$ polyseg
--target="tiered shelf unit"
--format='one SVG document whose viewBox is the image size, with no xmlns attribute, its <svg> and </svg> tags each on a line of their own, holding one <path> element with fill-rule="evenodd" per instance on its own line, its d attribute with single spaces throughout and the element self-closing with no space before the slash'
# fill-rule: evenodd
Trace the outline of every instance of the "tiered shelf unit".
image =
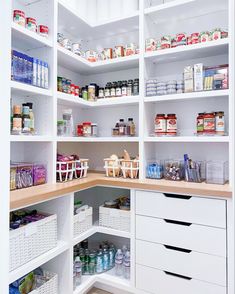
<svg viewBox="0 0 235 294">
<path fill-rule="evenodd" d="M 4 127 L 0 125 L 0 131 L 4 134 L 2 142 L 7 151 L 11 147 L 11 155 L 4 151 L 3 167 L 5 175 L 3 179 L 3 195 L 9 195 L 8 179 L 9 159 L 16 161 L 42 161 L 48 164 L 48 186 L 56 184 L 56 151 L 67 154 L 78 153 L 81 158 L 89 158 L 91 170 L 103 171 L 103 159 L 113 153 L 121 155 L 126 148 L 132 156 L 139 154 L 140 162 L 140 180 L 144 180 L 147 161 L 154 159 L 182 158 L 184 153 L 188 153 L 192 158 L 200 160 L 213 160 L 220 159 L 229 161 L 230 185 L 234 193 L 234 5 L 233 0 L 173 0 L 164 4 L 149 6 L 150 1 L 139 0 L 139 10 L 123 17 L 100 22 L 91 21 L 80 15 L 71 3 L 76 1 L 48 0 L 31 1 L 27 0 L 4 1 L 0 14 L 3 25 L 0 29 L 0 33 L 5 37 L 0 62 L 8 70 L 0 78 L 0 82 L 5 100 L 1 102 L 0 116 L 4 118 Z M 85 293 L 93 284 L 106 285 L 110 289 L 135 293 L 135 274 L 132 268 L 130 282 L 119 278 L 110 273 L 84 278 L 80 287 L 73 291 L 72 282 L 73 246 L 85 239 L 97 234 L 125 239 L 129 242 L 134 257 L 134 223 L 130 233 L 100 227 L 96 224 L 88 231 L 74 238 L 72 234 L 72 225 L 74 194 L 70 194 L 33 206 L 59 215 L 59 242 L 57 247 L 16 270 L 9 273 L 7 267 L 1 272 L 0 282 L 2 293 L 8 293 L 8 284 L 37 267 L 43 265 L 59 274 L 59 294 L 76 294 Z M 193 64 L 202 62 L 206 65 L 230 63 L 229 89 L 227 90 L 149 97 L 145 96 L 145 81 L 149 78 L 155 77 L 160 80 L 181 78 L 184 66 Z M 109 81 L 140 78 L 140 92 L 138 96 L 119 98 L 101 99 L 96 102 L 91 102 L 66 94 L 57 92 L 57 76 L 64 76 L 79 85 L 85 85 L 93 82 L 103 86 Z M 49 65 L 49 89 L 43 89 L 27 85 L 10 80 L 10 52 L 12 48 L 47 61 Z M 229 38 L 204 44 L 199 44 L 145 53 L 145 39 L 151 37 L 159 37 L 164 34 L 174 34 L 185 31 L 189 33 L 196 31 L 209 30 L 220 26 L 229 29 Z M 56 44 L 58 31 L 75 40 L 84 42 L 84 49 L 112 47 L 130 42 L 139 43 L 140 54 L 113 60 L 91 63 Z M 13 104 L 33 101 L 37 132 L 36 136 L 18 136 L 10 135 L 9 124 L 10 97 Z M 99 125 L 100 136 L 95 138 L 71 137 L 57 137 L 56 121 L 62 118 L 63 109 L 72 108 L 75 124 L 82 121 L 91 120 Z M 228 135 L 219 137 L 194 136 L 196 113 L 204 110 L 225 111 Z M 152 137 L 155 114 L 160 112 L 177 114 L 182 133 L 176 137 Z M 13 23 L 11 13 L 13 9 L 20 9 L 39 21 L 49 26 L 49 38 L 45 39 Z M 111 129 L 119 119 L 133 117 L 137 128 L 137 137 L 111 137 Z M 4 240 L 0 245 L 1 252 L 7 252 L 8 244 L 8 225 L 9 197 L 2 197 L 0 220 Z M 234 232 L 231 230 L 229 248 L 229 281 L 228 294 L 234 294 L 233 281 L 234 265 L 233 258 Z M 233 207 L 228 207 L 229 217 L 233 223 Z M 184 129 L 184 121 L 189 127 Z"/>
</svg>

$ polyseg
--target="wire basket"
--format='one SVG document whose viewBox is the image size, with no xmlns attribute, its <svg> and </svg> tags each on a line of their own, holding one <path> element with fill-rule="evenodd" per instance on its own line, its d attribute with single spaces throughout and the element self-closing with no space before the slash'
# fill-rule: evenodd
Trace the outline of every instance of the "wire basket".
<svg viewBox="0 0 235 294">
<path fill-rule="evenodd" d="M 133 159 L 135 160 L 126 160 L 122 159 L 114 160 L 116 159 L 105 158 L 104 160 L 105 164 L 104 166 L 105 172 L 107 177 L 115 177 L 113 178 L 120 177 L 135 179 L 138 178 L 139 174 L 139 160 Z"/>
<path fill-rule="evenodd" d="M 57 161 L 57 171 L 56 169 L 57 177 L 57 181 L 60 182 L 66 182 L 71 180 L 80 178 L 84 178 L 87 176 L 87 172 L 89 167 L 88 165 L 89 159 L 79 159 L 81 160 L 68 161 L 64 162 L 60 161 Z"/>
</svg>

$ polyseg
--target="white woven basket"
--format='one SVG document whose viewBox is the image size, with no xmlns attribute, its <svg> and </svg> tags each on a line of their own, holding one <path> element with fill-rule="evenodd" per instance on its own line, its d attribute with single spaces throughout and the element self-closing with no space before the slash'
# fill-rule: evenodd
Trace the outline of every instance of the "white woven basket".
<svg viewBox="0 0 235 294">
<path fill-rule="evenodd" d="M 30 292 L 29 294 L 58 294 L 58 275 L 53 273 L 47 272 L 44 271 L 44 273 L 51 279 L 48 281 L 40 287 Z"/>
<path fill-rule="evenodd" d="M 127 211 L 113 208 L 109 208 L 102 206 L 100 206 L 99 209 L 99 225 L 102 226 L 112 228 L 118 230 L 130 232 L 130 211 Z"/>
<path fill-rule="evenodd" d="M 79 214 L 75 215 L 74 216 L 74 221 L 73 219 L 74 224 L 74 228 L 73 233 L 74 231 L 74 236 L 76 236 L 88 230 L 92 227 L 92 219 L 93 209 L 94 208 L 90 207 L 84 211 L 81 211 Z"/>
<path fill-rule="evenodd" d="M 77 160 L 64 162 L 57 161 L 57 171 L 56 169 L 57 177 L 57 181 L 60 182 L 66 182 L 75 179 L 79 178 L 83 178 L 87 176 L 87 171 L 89 167 L 88 164 L 89 160 L 87 159 L 79 159 L 81 160 Z M 78 177 L 77 173 L 79 170 L 80 174 Z"/>
<path fill-rule="evenodd" d="M 45 218 L 36 222 L 31 223 L 25 226 L 19 228 L 15 230 L 10 231 L 10 271 L 11 271 L 19 267 L 40 255 L 57 246 L 57 215 L 50 215 Z"/>
</svg>

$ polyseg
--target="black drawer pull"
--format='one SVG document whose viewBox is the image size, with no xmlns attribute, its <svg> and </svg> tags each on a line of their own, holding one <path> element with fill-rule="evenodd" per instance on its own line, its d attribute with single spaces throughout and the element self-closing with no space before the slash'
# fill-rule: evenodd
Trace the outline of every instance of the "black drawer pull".
<svg viewBox="0 0 235 294">
<path fill-rule="evenodd" d="M 188 280 L 192 280 L 192 278 L 185 276 L 173 273 L 167 271 L 163 271 L 165 272 L 165 274 L 180 278 Z"/>
<path fill-rule="evenodd" d="M 178 195 L 166 193 L 164 193 L 165 197 L 173 198 L 177 199 L 181 199 L 188 200 L 192 198 L 192 196 Z"/>
<path fill-rule="evenodd" d="M 190 253 L 193 251 L 191 250 L 186 249 L 173 246 L 165 245 L 164 246 L 164 247 L 170 250 L 173 250 L 182 252 L 186 253 Z"/>
<path fill-rule="evenodd" d="M 168 223 L 180 225 L 186 226 L 190 226 L 193 224 L 191 223 L 184 222 L 180 221 L 177 221 L 166 219 L 163 220 Z"/>
</svg>

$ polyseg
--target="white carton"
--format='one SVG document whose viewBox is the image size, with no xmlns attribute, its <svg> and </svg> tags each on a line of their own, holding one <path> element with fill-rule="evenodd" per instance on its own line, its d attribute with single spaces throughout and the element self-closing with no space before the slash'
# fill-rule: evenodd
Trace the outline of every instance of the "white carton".
<svg viewBox="0 0 235 294">
<path fill-rule="evenodd" d="M 203 64 L 201 63 L 197 64 L 195 64 L 194 67 L 194 91 L 203 91 Z"/>
</svg>

